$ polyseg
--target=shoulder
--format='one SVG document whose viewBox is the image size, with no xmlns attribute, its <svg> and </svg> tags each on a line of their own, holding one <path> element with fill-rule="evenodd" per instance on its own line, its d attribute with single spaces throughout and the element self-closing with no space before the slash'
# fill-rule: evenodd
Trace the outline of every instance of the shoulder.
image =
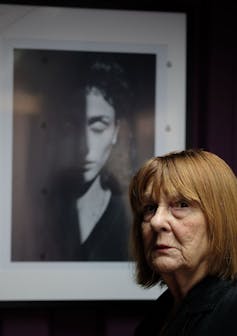
<svg viewBox="0 0 237 336">
<path fill-rule="evenodd" d="M 214 307 L 216 311 L 221 311 L 223 312 L 232 306 L 237 306 L 237 281 L 226 280 L 215 278 L 210 278 L 203 282 L 204 288 L 200 287 L 196 293 L 200 295 L 200 302 L 205 304 L 209 304 Z"/>
<path fill-rule="evenodd" d="M 230 283 L 229 286 L 228 285 L 223 293 L 222 299 L 220 300 L 220 304 L 223 305 L 225 306 L 223 307 L 228 307 L 228 306 L 233 308 L 235 306 L 237 309 L 237 281 L 234 281 Z"/>
<path fill-rule="evenodd" d="M 237 311 L 237 282 L 223 282 L 227 284 L 223 288 L 221 295 L 216 302 L 216 304 L 212 314 L 210 316 L 212 327 L 215 331 L 215 335 L 225 335 L 223 334 L 229 335 L 237 333 L 237 325 L 236 321 Z"/>
</svg>

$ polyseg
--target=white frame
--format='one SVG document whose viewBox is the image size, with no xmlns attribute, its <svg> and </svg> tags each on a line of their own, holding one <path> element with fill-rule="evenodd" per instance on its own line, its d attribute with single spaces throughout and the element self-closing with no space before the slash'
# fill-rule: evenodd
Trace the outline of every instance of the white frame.
<svg viewBox="0 0 237 336">
<path fill-rule="evenodd" d="M 63 263 L 39 262 L 35 263 L 27 262 L 10 263 L 10 253 L 12 154 L 12 127 L 13 115 L 12 108 L 13 48 L 20 47 L 65 49 L 107 50 L 109 44 L 110 51 L 138 51 L 144 52 L 151 51 L 159 54 L 159 77 L 157 77 L 156 112 L 156 119 L 155 156 L 173 150 L 185 149 L 185 131 L 186 115 L 185 111 L 186 95 L 186 14 L 180 13 L 146 12 L 118 10 L 105 10 L 32 6 L 0 5 L 0 136 L 0 183 L 1 187 L 0 202 L 0 289 L 0 301 L 65 300 L 139 300 L 156 298 L 161 291 L 158 287 L 145 291 L 136 285 L 133 278 L 133 264 L 125 262 L 76 263 L 72 262 Z"/>
</svg>

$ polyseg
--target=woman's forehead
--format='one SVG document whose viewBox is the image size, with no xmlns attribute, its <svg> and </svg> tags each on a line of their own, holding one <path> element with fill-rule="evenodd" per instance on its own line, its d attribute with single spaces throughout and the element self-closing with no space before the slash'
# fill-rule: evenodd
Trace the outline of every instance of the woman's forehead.
<svg viewBox="0 0 237 336">
<path fill-rule="evenodd" d="M 162 179 L 164 178 L 160 179 L 154 179 L 148 183 L 144 190 L 143 197 L 144 200 L 155 199 L 155 200 L 159 199 L 162 195 L 167 198 L 176 198 L 181 195 L 184 196 L 186 192 L 185 193 L 185 188 L 182 188 L 182 185 L 178 183 L 176 184 L 169 178 Z"/>
</svg>

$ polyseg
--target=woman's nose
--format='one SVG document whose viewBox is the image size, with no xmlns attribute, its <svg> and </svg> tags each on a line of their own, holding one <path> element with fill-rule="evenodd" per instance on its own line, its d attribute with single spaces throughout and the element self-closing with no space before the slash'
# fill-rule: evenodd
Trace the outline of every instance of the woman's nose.
<svg viewBox="0 0 237 336">
<path fill-rule="evenodd" d="M 153 230 L 158 231 L 168 231 L 170 228 L 169 219 L 170 221 L 170 213 L 169 208 L 165 205 L 159 205 L 153 217 L 151 218 L 150 223 Z"/>
</svg>

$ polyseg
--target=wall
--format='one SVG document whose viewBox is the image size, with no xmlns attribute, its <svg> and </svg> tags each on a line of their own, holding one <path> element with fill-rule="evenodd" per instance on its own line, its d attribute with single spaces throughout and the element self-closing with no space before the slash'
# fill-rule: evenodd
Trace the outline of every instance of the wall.
<svg viewBox="0 0 237 336">
<path fill-rule="evenodd" d="M 187 88 L 189 95 L 188 107 L 189 119 L 188 123 L 189 135 L 188 146 L 201 147 L 214 152 L 228 162 L 236 173 L 237 171 L 237 146 L 236 129 L 237 125 L 236 76 L 236 39 L 234 36 L 237 24 L 235 18 L 237 10 L 237 6 L 227 1 L 224 5 L 217 4 L 210 1 L 202 5 L 195 14 L 197 23 L 192 22 L 193 32 L 189 39 L 194 38 L 194 41 L 190 41 L 192 48 L 192 53 L 188 62 L 193 62 L 189 68 L 190 72 L 189 83 L 190 87 Z"/>
</svg>

